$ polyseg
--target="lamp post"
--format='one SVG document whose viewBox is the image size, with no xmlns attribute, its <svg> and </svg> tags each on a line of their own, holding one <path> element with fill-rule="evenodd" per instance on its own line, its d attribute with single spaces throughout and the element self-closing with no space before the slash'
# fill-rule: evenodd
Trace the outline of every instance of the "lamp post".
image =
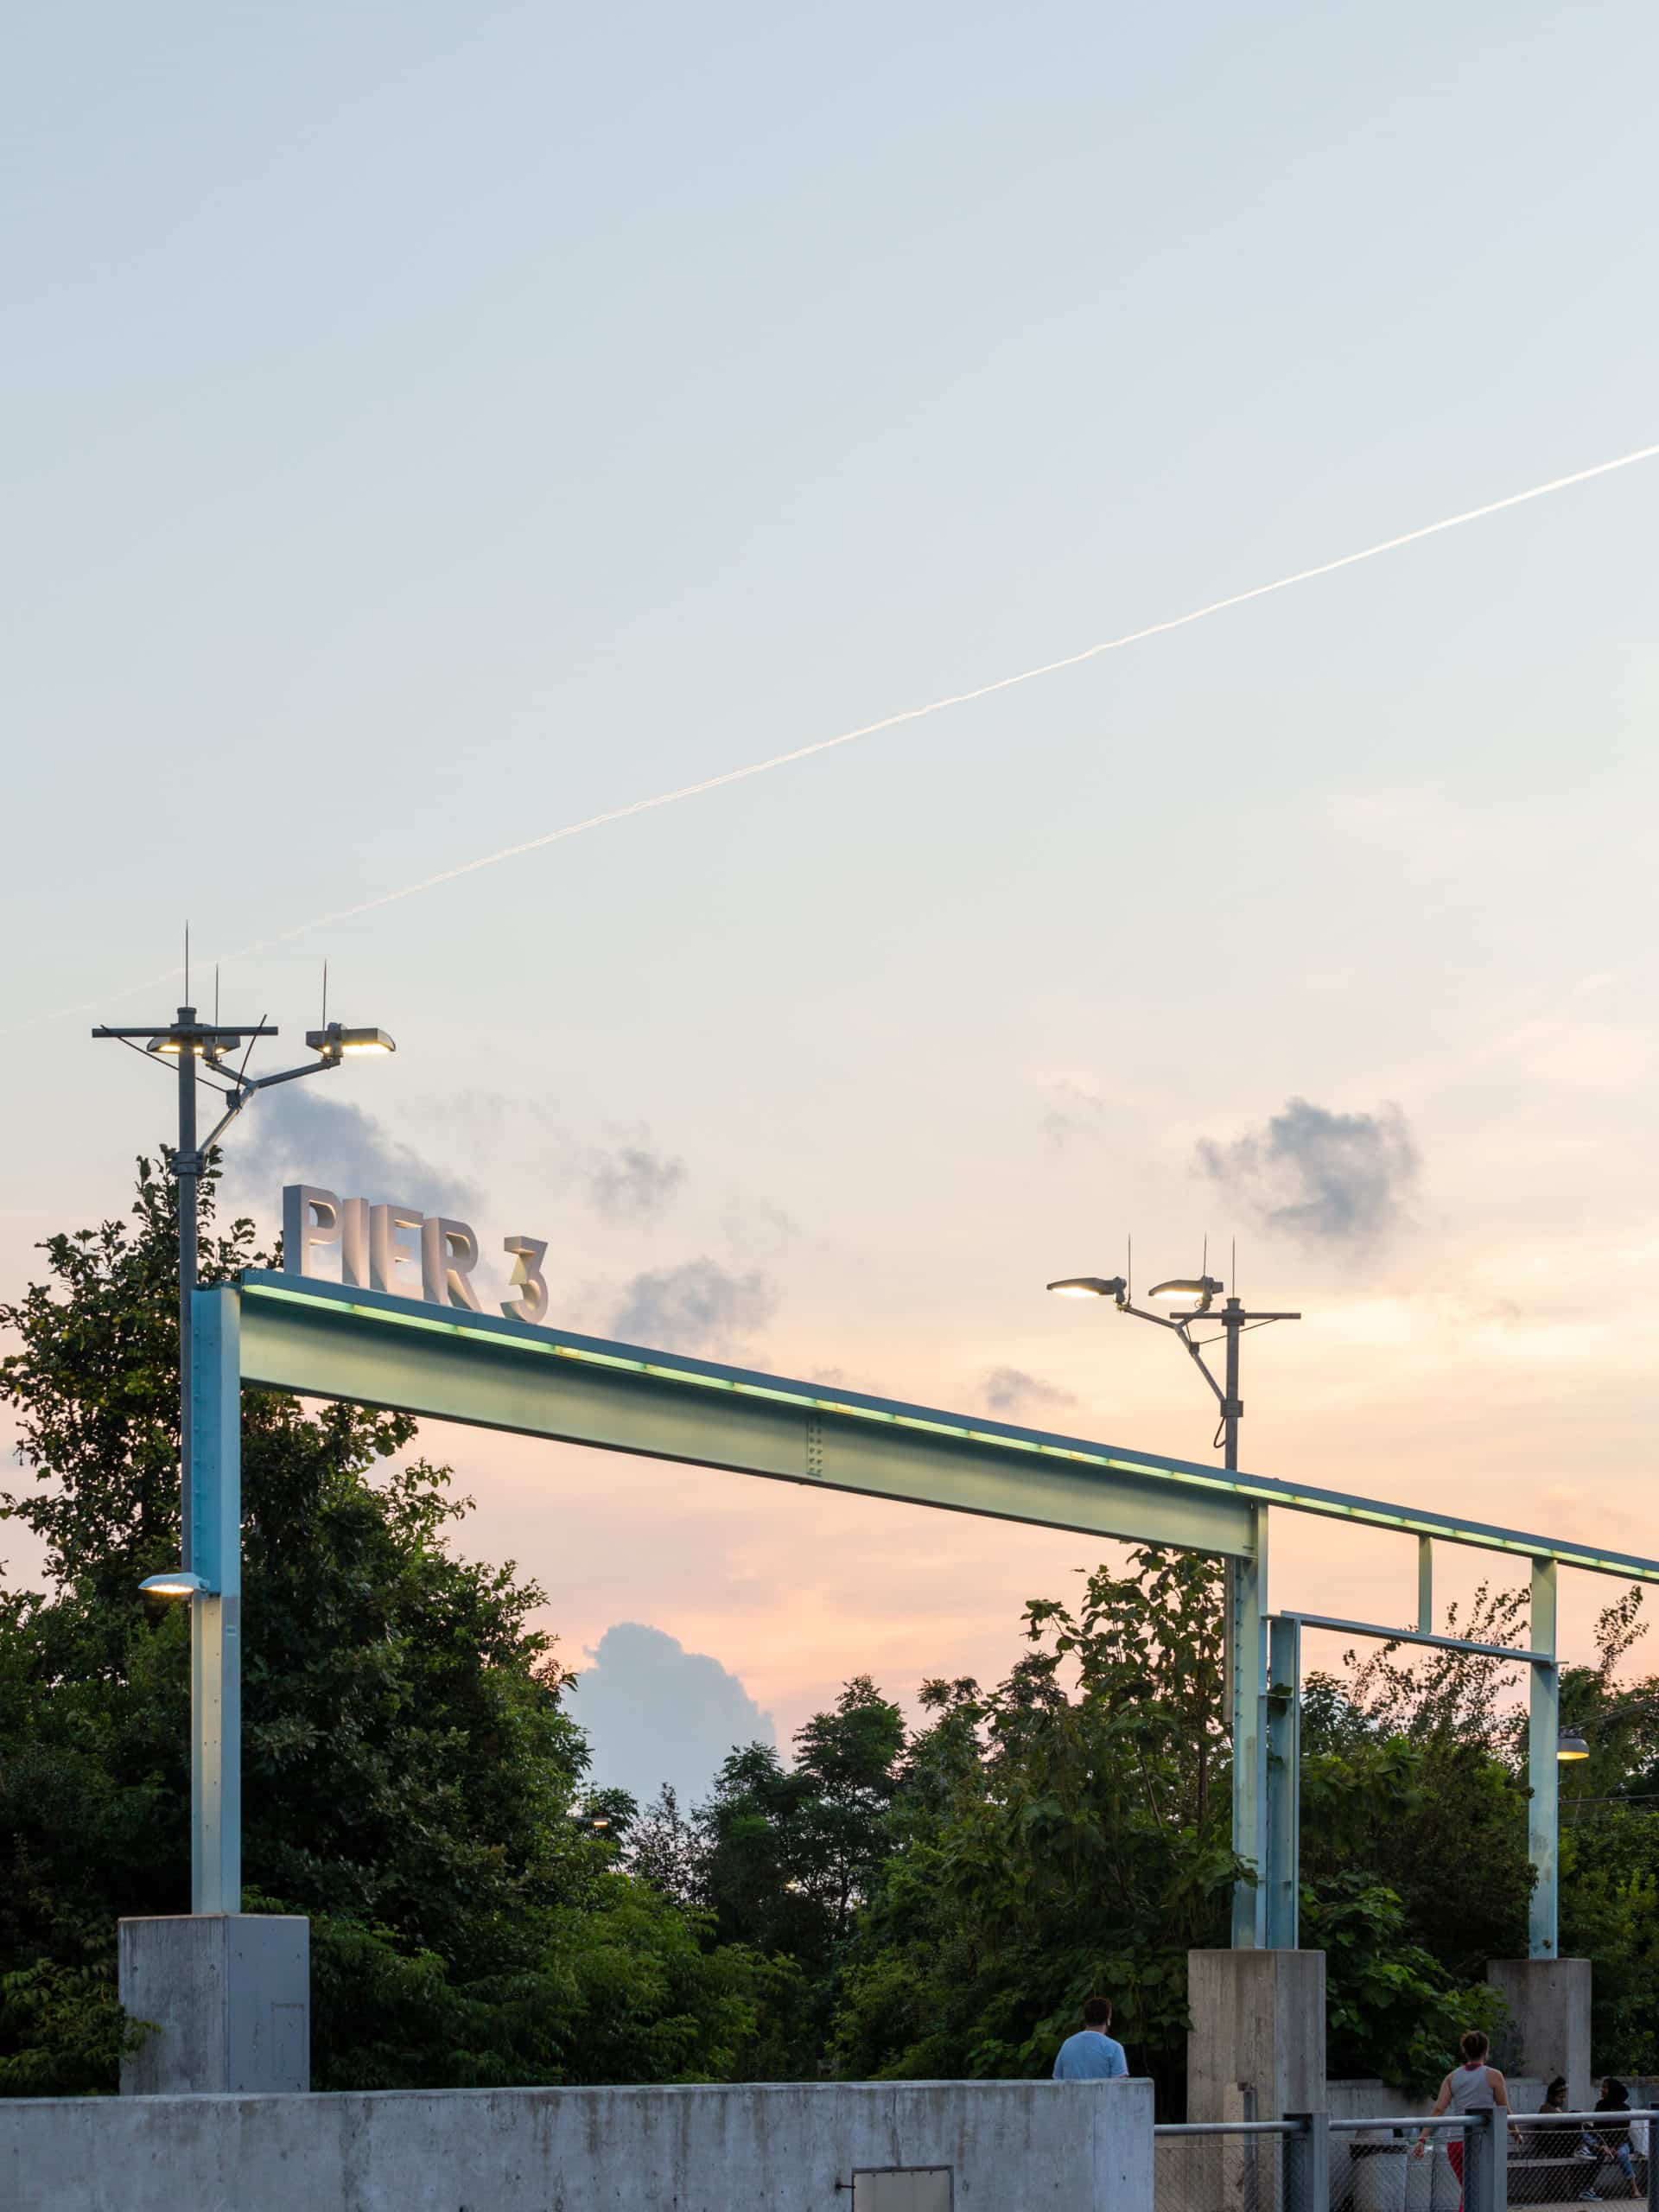
<svg viewBox="0 0 1659 2212">
<path fill-rule="evenodd" d="M 1265 1859 L 1267 1759 L 1261 1704 L 1265 1688 L 1264 1612 L 1266 1596 L 1267 1509 L 1257 1506 L 1253 1514 L 1255 1554 L 1248 1560 L 1228 1559 L 1224 1570 L 1223 1701 L 1232 1746 L 1234 1847 L 1260 1866 Z M 1172 1278 L 1153 1286 L 1153 1300 L 1190 1302 L 1190 1310 L 1169 1315 L 1135 1306 L 1126 1277 L 1077 1276 L 1048 1282 L 1049 1292 L 1075 1299 L 1109 1299 L 1119 1311 L 1170 1331 L 1177 1336 L 1218 1402 L 1220 1417 L 1215 1440 L 1229 1471 L 1238 1468 L 1238 1429 L 1244 1408 L 1240 1394 L 1240 1339 L 1248 1328 L 1300 1318 L 1300 1313 L 1248 1310 L 1236 1294 L 1229 1294 L 1218 1312 L 1214 1302 L 1226 1287 L 1204 1272 L 1197 1278 Z M 1265 1890 L 1240 1883 L 1233 1898 L 1234 1948 L 1256 1948 L 1268 1941 Z M 1192 1327 L 1205 1319 L 1219 1325 L 1224 1341 L 1224 1380 L 1217 1382 L 1204 1351 L 1222 1338 L 1193 1337 Z"/>
<path fill-rule="evenodd" d="M 1244 1408 L 1240 1395 L 1240 1338 L 1248 1328 L 1301 1318 L 1300 1313 L 1280 1311 L 1249 1311 L 1236 1295 L 1228 1295 L 1220 1311 L 1214 1310 L 1214 1300 L 1226 1287 L 1218 1281 L 1202 1274 L 1197 1278 L 1175 1278 L 1156 1284 L 1149 1294 L 1154 1300 L 1192 1300 L 1192 1311 L 1168 1316 L 1135 1306 L 1125 1278 L 1072 1277 L 1052 1281 L 1046 1287 L 1051 1293 L 1074 1298 L 1111 1298 L 1118 1310 L 1175 1332 L 1218 1402 L 1220 1418 L 1214 1443 L 1222 1448 L 1224 1467 L 1236 1471 L 1238 1465 L 1238 1429 Z M 1190 1332 L 1193 1324 L 1206 1319 L 1220 1325 L 1225 1340 L 1224 1382 L 1218 1382 L 1204 1358 L 1204 1351 L 1217 1338 L 1195 1339 Z"/>
<path fill-rule="evenodd" d="M 177 1064 L 177 1145 L 173 1163 L 177 1184 L 181 1543 L 180 1568 L 149 1577 L 141 1586 L 149 1596 L 188 1602 L 192 1614 L 192 1914 L 236 1913 L 240 1906 L 239 1496 L 226 1495 L 223 1483 L 199 1482 L 200 1461 L 222 1469 L 225 1455 L 195 1450 L 194 1386 L 200 1361 L 216 1357 L 217 1346 L 201 1338 L 195 1303 L 199 1253 L 199 1185 L 212 1150 L 229 1125 L 260 1090 L 339 1066 L 346 1053 L 396 1050 L 385 1031 L 327 1023 L 305 1035 L 315 1058 L 301 1065 L 255 1078 L 245 1071 L 256 1040 L 279 1033 L 274 1027 L 200 1021 L 194 1007 L 184 1005 L 168 1026 L 95 1027 L 92 1037 L 121 1040 L 162 1065 L 170 1058 Z M 204 1141 L 198 1143 L 196 1090 L 199 1084 L 228 1103 Z M 246 1042 L 240 1068 L 228 1060 Z"/>
</svg>

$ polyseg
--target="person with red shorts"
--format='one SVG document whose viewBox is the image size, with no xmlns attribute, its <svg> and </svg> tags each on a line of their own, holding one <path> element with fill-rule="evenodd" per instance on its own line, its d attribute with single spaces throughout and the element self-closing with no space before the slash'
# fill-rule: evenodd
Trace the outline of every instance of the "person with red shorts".
<svg viewBox="0 0 1659 2212">
<path fill-rule="evenodd" d="M 1490 2043 L 1484 2032 L 1471 2029 L 1459 2038 L 1463 2063 L 1445 2076 L 1433 2110 L 1437 2117 L 1448 2112 L 1474 2114 L 1500 2110 L 1507 2114 L 1510 2109 L 1506 2082 L 1503 2073 L 1488 2063 Z M 1455 2138 L 1447 2145 L 1448 2157 L 1460 2189 L 1459 2212 L 1463 2212 L 1464 2142 Z M 1421 2158 L 1427 2147 L 1427 2132 L 1424 2131 L 1414 2145 L 1414 2157 Z"/>
</svg>

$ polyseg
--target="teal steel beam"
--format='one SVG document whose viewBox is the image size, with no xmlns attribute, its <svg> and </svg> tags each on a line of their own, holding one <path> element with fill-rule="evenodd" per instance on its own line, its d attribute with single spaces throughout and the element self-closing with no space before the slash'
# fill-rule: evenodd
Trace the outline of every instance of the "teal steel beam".
<svg viewBox="0 0 1659 2212">
<path fill-rule="evenodd" d="M 245 1382 L 581 1444 L 1093 1535 L 1248 1559 L 1255 1543 L 1257 1510 L 1246 1501 L 1173 1477 L 1160 1464 L 1014 1427 L 522 1325 L 467 1314 L 464 1324 L 412 1301 L 308 1281 L 298 1296 L 291 1277 L 251 1274 L 242 1279 L 242 1373 Z"/>
<path fill-rule="evenodd" d="M 1256 1878 L 1236 1882 L 1232 1901 L 1231 1942 L 1234 1948 L 1260 1948 L 1267 1945 L 1267 1694 L 1264 1607 L 1268 1567 L 1268 1514 L 1265 1507 L 1255 1507 L 1256 1538 L 1254 1557 L 1237 1561 L 1229 1583 L 1232 1613 L 1231 1726 L 1232 1838 L 1235 1853 L 1249 1864 Z"/>
<path fill-rule="evenodd" d="M 1558 1955 L 1560 1673 L 1556 1663 L 1535 1664 L 1531 1669 L 1529 1721 L 1529 1855 L 1535 1872 L 1529 1914 L 1529 1955 L 1533 1959 L 1554 1959 Z M 1557 1649 L 1557 1569 L 1554 1561 L 1538 1559 L 1533 1565 L 1529 1641 L 1535 1650 L 1554 1656 Z"/>
<path fill-rule="evenodd" d="M 241 1906 L 240 1705 L 241 1683 L 240 1371 L 238 1294 L 232 1287 L 194 1291 L 191 1297 L 193 1344 L 188 1481 L 192 1508 L 194 1569 L 207 1586 L 190 1601 L 192 1711 L 192 1913 L 238 1914 Z"/>
<path fill-rule="evenodd" d="M 1516 1555 L 1636 1581 L 1659 1584 L 1659 1561 L 1421 1510 L 962 1415 L 436 1306 L 288 1274 L 250 1270 L 243 1278 L 244 1382 L 626 1451 L 893 1496 L 910 1491 L 855 1477 L 876 1436 L 887 1436 L 887 1475 L 907 1482 L 912 1446 L 932 1445 L 943 1463 L 953 1452 L 989 1479 L 959 1496 L 936 1472 L 920 1502 L 1246 1558 L 1254 1556 L 1254 1506 L 1268 1506 Z M 1048 1514 L 1046 1503 L 1078 1506 L 1091 1496 L 1120 1501 L 1126 1525 L 1105 1529 L 1096 1503 L 1079 1521 Z M 726 1448 L 711 1458 L 697 1446 L 703 1433 Z M 1019 1491 L 1004 1479 L 1017 1471 L 1028 1488 Z M 1045 1479 L 1056 1484 L 1055 1499 L 1040 1495 Z M 696 1413 L 724 1401 L 725 1414 Z M 826 1451 L 840 1467 L 817 1464 Z"/>
<path fill-rule="evenodd" d="M 1299 1947 L 1300 1860 L 1300 1627 L 1295 1617 L 1276 1616 L 1268 1624 L 1267 1831 L 1266 1872 L 1266 1942 L 1268 1948 L 1294 1949 Z"/>
</svg>

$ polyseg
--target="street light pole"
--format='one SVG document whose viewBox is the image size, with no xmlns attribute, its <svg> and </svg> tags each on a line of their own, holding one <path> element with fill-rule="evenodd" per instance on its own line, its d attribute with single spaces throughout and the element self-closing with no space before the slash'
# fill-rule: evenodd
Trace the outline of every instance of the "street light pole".
<svg viewBox="0 0 1659 2212">
<path fill-rule="evenodd" d="M 385 1032 L 332 1023 L 305 1036 L 316 1058 L 300 1066 L 256 1078 L 225 1062 L 237 1047 L 279 1033 L 264 1023 L 236 1026 L 199 1022 L 194 1007 L 185 1004 L 168 1026 L 94 1028 L 94 1039 L 116 1039 L 151 1057 L 177 1058 L 177 1143 L 173 1163 L 177 1188 L 181 1478 L 181 1567 L 149 1578 L 142 1586 L 151 1597 L 184 1600 L 191 1605 L 192 1810 L 192 1915 L 236 1913 L 240 1910 L 240 1670 L 239 1491 L 233 1483 L 234 1458 L 214 1435 L 198 1438 L 194 1402 L 200 1381 L 209 1411 L 237 1403 L 237 1383 L 210 1319 L 205 1341 L 198 1304 L 200 1183 L 213 1147 L 257 1091 L 338 1066 L 346 1052 L 395 1051 Z M 199 1143 L 196 1089 L 200 1082 L 228 1103 L 206 1141 Z"/>
<path fill-rule="evenodd" d="M 194 1559 L 194 1520 L 191 1469 L 193 1339 L 192 1302 L 198 1279 L 200 1160 L 197 1154 L 196 1052 L 182 1049 L 178 1053 L 178 1122 L 175 1158 L 179 1288 L 180 1424 L 181 1490 L 181 1560 L 184 1570 L 191 1570 Z M 194 1008 L 181 1006 L 177 1012 L 180 1025 L 194 1022 Z"/>
<path fill-rule="evenodd" d="M 1253 1509 L 1254 1545 L 1249 1558 L 1228 1558 L 1224 1565 L 1223 1704 L 1232 1748 L 1233 1841 L 1239 1855 L 1265 1868 L 1268 1763 L 1263 1708 L 1267 1680 L 1263 1625 L 1267 1592 L 1267 1508 Z M 1065 1296 L 1110 1299 L 1118 1310 L 1174 1332 L 1217 1401 L 1220 1418 L 1216 1437 L 1229 1472 L 1238 1469 L 1238 1431 L 1243 1411 L 1240 1389 L 1241 1337 L 1249 1328 L 1300 1317 L 1300 1313 L 1249 1311 L 1236 1294 L 1230 1294 L 1218 1313 L 1211 1308 L 1225 1286 L 1203 1273 L 1198 1277 L 1173 1279 L 1154 1285 L 1152 1298 L 1192 1300 L 1191 1311 L 1169 1316 L 1135 1306 L 1127 1278 L 1072 1277 L 1050 1282 L 1047 1289 Z M 1267 1942 L 1266 1885 L 1239 1883 L 1233 1900 L 1233 1941 L 1236 1948 L 1256 1948 Z M 1218 1339 L 1192 1335 L 1192 1325 L 1206 1319 L 1220 1325 L 1224 1340 L 1224 1380 L 1219 1383 L 1203 1355 Z"/>
</svg>

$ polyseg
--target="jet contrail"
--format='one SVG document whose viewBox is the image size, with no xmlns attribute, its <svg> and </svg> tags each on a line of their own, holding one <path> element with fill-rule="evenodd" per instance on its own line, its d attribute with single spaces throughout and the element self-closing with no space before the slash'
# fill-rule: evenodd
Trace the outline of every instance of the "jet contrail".
<svg viewBox="0 0 1659 2212">
<path fill-rule="evenodd" d="M 229 958 L 251 957 L 314 931 L 410 898 L 461 878 L 615 823 L 736 784 L 892 728 L 978 701 L 1185 627 L 1224 612 L 1657 456 L 1657 442 L 1415 529 L 1052 660 L 676 788 L 637 800 L 524 840 L 278 932 L 237 950 Z M 35 1017 L 16 1027 L 29 1027 L 109 1005 L 108 995 Z M 112 995 L 117 1001 L 171 980 L 182 972 L 176 966 Z"/>
</svg>

